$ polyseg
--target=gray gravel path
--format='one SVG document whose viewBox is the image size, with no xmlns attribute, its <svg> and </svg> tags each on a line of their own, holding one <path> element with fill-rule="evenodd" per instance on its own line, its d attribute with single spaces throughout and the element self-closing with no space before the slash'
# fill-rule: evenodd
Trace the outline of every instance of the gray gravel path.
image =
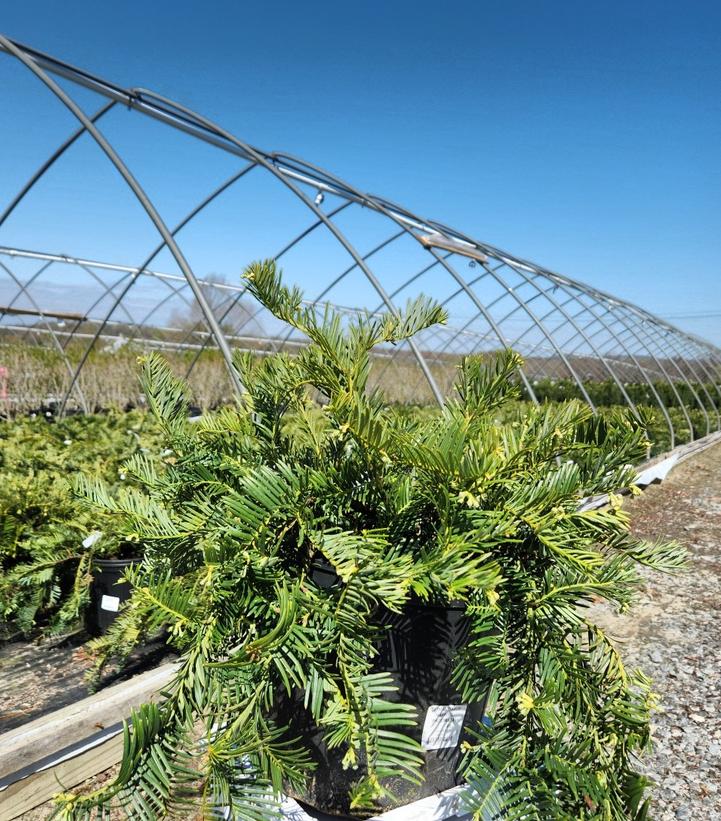
<svg viewBox="0 0 721 821">
<path fill-rule="evenodd" d="M 639 667 L 653 679 L 655 693 L 659 694 L 659 709 L 653 720 L 654 750 L 644 761 L 644 768 L 657 784 L 650 817 L 653 821 L 721 821 L 721 445 L 717 445 L 679 465 L 662 485 L 650 487 L 642 496 L 627 503 L 635 534 L 651 540 L 674 538 L 688 546 L 692 565 L 691 572 L 674 576 L 646 573 L 647 580 L 640 603 L 626 616 L 619 617 L 600 606 L 594 615 L 617 641 L 629 667 Z"/>
</svg>

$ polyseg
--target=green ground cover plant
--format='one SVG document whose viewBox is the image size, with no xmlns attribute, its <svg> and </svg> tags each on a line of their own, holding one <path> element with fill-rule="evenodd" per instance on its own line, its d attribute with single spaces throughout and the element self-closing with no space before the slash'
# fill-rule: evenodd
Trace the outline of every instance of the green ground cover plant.
<svg viewBox="0 0 721 821">
<path fill-rule="evenodd" d="M 667 408 L 679 407 L 682 401 L 689 408 L 705 408 L 712 411 L 721 410 L 721 395 L 716 385 L 712 382 L 700 382 L 694 379 L 685 380 L 671 368 L 670 377 L 676 379 L 673 387 L 666 381 L 654 381 L 651 386 L 644 382 L 623 382 L 623 388 L 634 403 L 652 407 L 658 405 L 654 392 L 659 396 Z M 543 379 L 534 380 L 533 389 L 539 401 L 563 401 L 583 398 L 577 384 L 571 379 Z M 617 383 L 610 379 L 604 380 L 588 380 L 584 385 L 592 401 L 599 406 L 625 405 L 625 399 L 621 390 Z"/>
<path fill-rule="evenodd" d="M 683 566 L 684 552 L 675 544 L 650 545 L 632 537 L 617 492 L 632 488 L 634 465 L 646 455 L 645 429 L 624 411 L 595 417 L 578 401 L 529 408 L 522 418 L 504 419 L 506 404 L 518 400 L 512 377 L 520 359 L 510 352 L 490 361 L 467 357 L 458 368 L 456 390 L 440 410 L 416 415 L 397 413 L 368 385 L 374 346 L 402 341 L 446 317 L 435 303 L 418 298 L 399 316 L 344 318 L 304 306 L 300 291 L 284 287 L 272 262 L 250 266 L 247 287 L 274 315 L 308 335 L 311 344 L 293 359 L 281 353 L 258 361 L 240 353 L 234 361 L 247 391 L 236 405 L 188 422 L 188 388 L 156 354 L 143 362 L 142 388 L 175 457 L 162 467 L 139 452 L 126 464 L 137 485 L 114 491 L 103 482 L 80 476 L 77 485 L 88 505 L 116 518 L 118 533 L 146 544 L 144 562 L 132 571 L 133 598 L 99 649 L 106 656 L 163 627 L 181 654 L 180 666 L 161 701 L 140 708 L 125 731 L 123 763 L 114 781 L 89 794 L 60 794 L 57 811 L 65 820 L 101 816 L 117 804 L 131 817 L 158 818 L 195 811 L 257 821 L 276 817 L 278 796 L 285 787 L 300 791 L 315 762 L 295 728 L 277 721 L 277 700 L 300 694 L 306 711 L 345 766 L 358 775 L 349 800 L 355 810 L 371 814 L 391 774 L 417 780 L 422 773 L 423 751 L 407 734 L 415 709 L 394 701 L 394 680 L 374 666 L 384 610 L 400 613 L 409 602 L 462 602 L 472 622 L 472 636 L 456 660 L 454 682 L 466 701 L 480 701 L 491 687 L 487 715 L 464 754 L 465 803 L 476 819 L 644 819 L 649 809 L 636 759 L 648 743 L 652 693 L 644 674 L 626 669 L 609 639 L 585 615 L 585 605 L 602 598 L 623 609 L 632 604 L 640 564 L 668 572 Z M 313 581 L 313 562 L 331 565 L 338 583 L 326 588 Z M 606 509 L 579 510 L 583 497 L 613 493 Z"/>
<path fill-rule="evenodd" d="M 0 423 L 0 635 L 65 632 L 80 622 L 88 601 L 92 562 L 95 557 L 124 557 L 142 552 L 141 546 L 131 544 L 114 532 L 110 519 L 81 506 L 70 483 L 77 475 L 102 477 L 113 491 L 127 479 L 123 465 L 133 454 L 143 452 L 157 456 L 160 449 L 159 432 L 152 417 L 142 411 L 127 413 L 117 412 L 93 416 L 72 416 L 58 421 L 37 415 Z"/>
</svg>

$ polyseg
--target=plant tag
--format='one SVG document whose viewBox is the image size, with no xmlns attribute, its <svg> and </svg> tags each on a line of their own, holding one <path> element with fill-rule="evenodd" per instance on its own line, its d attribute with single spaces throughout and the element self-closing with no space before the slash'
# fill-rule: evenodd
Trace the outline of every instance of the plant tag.
<svg viewBox="0 0 721 821">
<path fill-rule="evenodd" d="M 92 531 L 82 542 L 82 546 L 88 549 L 95 545 L 97 542 L 103 535 L 101 531 Z"/>
<path fill-rule="evenodd" d="M 423 728 L 421 744 L 425 750 L 431 750 L 455 747 L 458 743 L 463 727 L 463 723 L 467 709 L 466 705 L 432 705 L 428 707 Z"/>
<path fill-rule="evenodd" d="M 112 612 L 118 612 L 120 603 L 120 598 L 115 596 L 103 595 L 101 601 L 101 609 Z"/>
</svg>

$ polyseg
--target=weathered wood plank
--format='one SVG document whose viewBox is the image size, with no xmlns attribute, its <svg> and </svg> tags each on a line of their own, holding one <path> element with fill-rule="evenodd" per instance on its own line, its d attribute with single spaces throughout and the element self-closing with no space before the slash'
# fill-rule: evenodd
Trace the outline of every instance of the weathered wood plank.
<svg viewBox="0 0 721 821">
<path fill-rule="evenodd" d="M 121 759 L 123 747 L 122 733 L 97 746 L 75 757 L 46 770 L 34 774 L 11 785 L 0 793 L 0 821 L 11 821 L 26 812 L 48 801 L 64 788 L 72 788 L 110 767 Z"/>
<path fill-rule="evenodd" d="M 131 709 L 153 698 L 169 681 L 177 667 L 176 663 L 170 663 L 107 688 L 89 697 L 23 725 L 0 736 L 0 778 L 5 778 L 35 763 L 40 759 L 58 752 L 82 741 L 128 717 Z"/>
</svg>

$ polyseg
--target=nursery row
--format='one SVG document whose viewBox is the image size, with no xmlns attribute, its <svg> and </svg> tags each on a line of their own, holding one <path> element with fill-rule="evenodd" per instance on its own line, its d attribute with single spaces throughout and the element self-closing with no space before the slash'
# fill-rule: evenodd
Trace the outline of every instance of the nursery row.
<svg viewBox="0 0 721 821">
<path fill-rule="evenodd" d="M 639 407 L 648 407 L 661 416 L 661 404 L 669 411 L 680 442 L 684 440 L 684 429 L 689 426 L 685 413 L 675 414 L 671 410 L 686 408 L 694 426 L 705 434 L 708 416 L 711 429 L 718 429 L 721 406 L 721 387 L 705 377 L 718 373 L 718 366 L 705 363 L 699 376 L 668 361 L 670 380 L 616 382 L 591 378 L 584 380 L 585 396 L 575 381 L 569 378 L 547 378 L 541 374 L 559 370 L 558 362 L 535 359 L 527 369 L 537 401 L 591 400 L 597 407 L 628 406 L 629 400 Z M 14 417 L 43 408 L 55 409 L 70 387 L 74 369 L 78 367 L 85 353 L 81 345 L 72 342 L 62 353 L 3 337 L 0 362 L 5 374 L 0 397 L 0 416 Z M 143 407 L 144 398 L 137 388 L 137 356 L 146 352 L 146 341 L 131 342 L 126 341 L 118 347 L 112 341 L 92 351 L 80 370 L 68 400 L 68 408 L 88 413 L 111 408 L 123 409 Z M 188 381 L 193 406 L 203 411 L 224 406 L 232 399 L 232 388 L 224 361 L 216 349 L 176 351 L 171 348 L 163 352 L 174 372 Z M 408 350 L 383 351 L 379 356 L 373 355 L 374 365 L 369 384 L 380 388 L 390 402 L 402 404 L 432 404 L 434 400 L 429 384 Z M 451 389 L 459 357 L 426 353 L 427 365 L 442 392 Z M 257 339 L 248 350 L 266 355 L 277 347 L 277 342 Z M 521 398 L 531 399 L 521 384 Z"/>
<path fill-rule="evenodd" d="M 81 622 L 88 604 L 93 561 L 98 558 L 126 558 L 142 556 L 144 546 L 119 537 L 113 527 L 96 510 L 90 510 L 74 491 L 74 483 L 78 476 L 102 478 L 112 493 L 134 481 L 124 465 L 135 454 L 163 463 L 173 462 L 174 454 L 164 446 L 162 434 L 151 412 L 136 410 L 54 418 L 49 411 L 0 423 L 0 637 L 21 633 L 27 635 L 39 629 L 47 633 L 61 632 Z M 667 451 L 671 443 L 667 424 L 657 408 L 642 407 L 652 455 Z M 494 411 L 494 424 L 521 423 L 533 409 L 532 403 L 511 398 Z M 389 405 L 387 411 L 407 423 L 437 419 L 441 412 L 433 406 L 394 405 Z M 676 430 L 677 444 L 691 440 L 690 429 L 680 408 L 668 409 Z M 694 439 L 706 434 L 705 418 L 700 410 L 690 412 Z M 623 412 L 620 407 L 599 408 L 601 417 Z"/>
<path fill-rule="evenodd" d="M 636 405 L 658 406 L 659 401 L 667 408 L 678 408 L 682 406 L 696 410 L 707 410 L 713 412 L 721 410 L 721 389 L 718 384 L 710 381 L 699 381 L 693 377 L 685 376 L 680 369 L 673 382 L 657 380 L 649 382 L 626 382 L 618 383 L 610 379 L 604 380 L 587 380 L 584 384 L 584 388 L 592 402 L 598 406 L 627 405 L 627 397 Z M 585 398 L 576 382 L 570 379 L 551 379 L 546 378 L 533 381 L 533 391 L 539 401 L 562 401 Z M 718 369 L 713 367 L 711 372 Z"/>
<path fill-rule="evenodd" d="M 149 458 L 163 459 L 160 432 L 152 417 L 144 412 L 132 411 L 127 413 L 113 412 L 101 415 L 79 415 L 56 420 L 48 412 L 0 423 L 0 637 L 31 633 L 39 627 L 48 632 L 64 632 L 81 622 L 89 601 L 89 588 L 93 560 L 97 557 L 119 557 L 143 551 L 117 535 L 105 517 L 81 504 L 72 486 L 78 476 L 92 476 L 103 479 L 114 492 L 127 478 L 124 465 L 134 454 L 143 453 Z"/>
</svg>

